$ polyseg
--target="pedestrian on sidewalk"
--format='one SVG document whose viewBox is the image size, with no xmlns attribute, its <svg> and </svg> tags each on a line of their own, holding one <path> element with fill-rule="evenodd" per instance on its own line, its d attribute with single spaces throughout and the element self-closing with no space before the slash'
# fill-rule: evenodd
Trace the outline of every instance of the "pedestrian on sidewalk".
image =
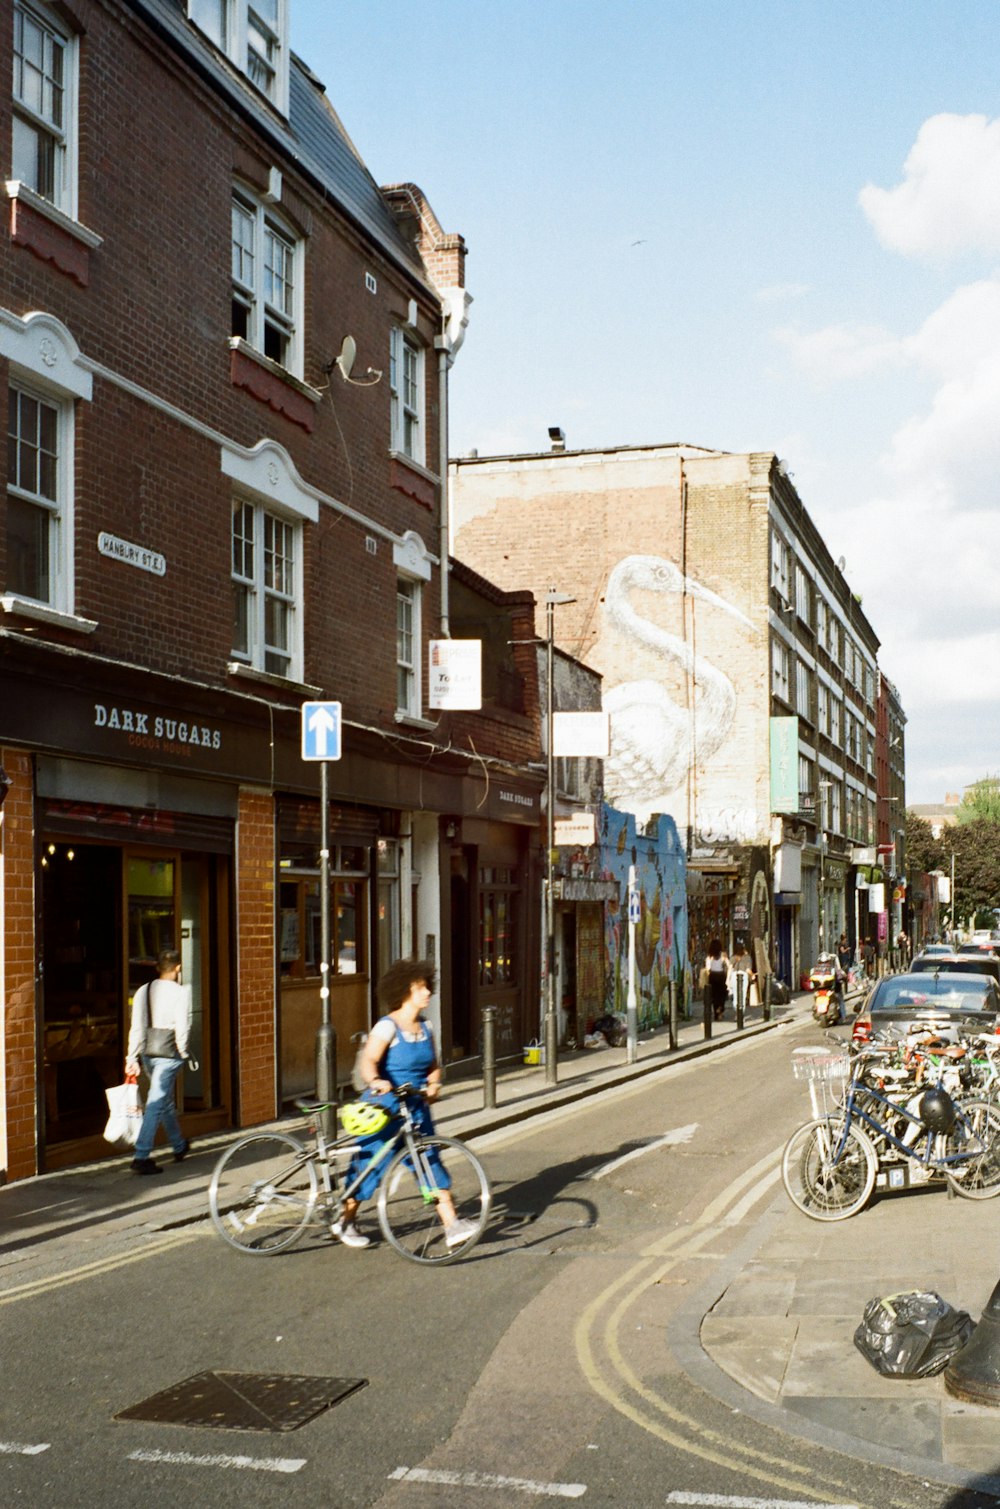
<svg viewBox="0 0 1000 1509">
<path fill-rule="evenodd" d="M 429 1105 L 441 1095 L 441 1069 L 430 1025 L 423 1016 L 435 986 L 435 968 L 430 960 L 405 959 L 391 966 L 379 982 L 378 999 L 386 1013 L 371 1029 L 359 1059 L 359 1072 L 366 1085 L 365 1098 L 388 1096 L 403 1083 L 423 1088 L 426 1098 L 410 1105 L 417 1135 L 433 1136 L 435 1128 Z M 451 1179 L 434 1151 L 426 1159 L 436 1182 L 436 1208 L 445 1227 L 446 1246 L 461 1245 L 475 1230 L 471 1223 L 458 1217 L 450 1191 Z M 374 1196 L 385 1168 L 380 1162 L 360 1184 L 356 1197 L 344 1201 L 343 1217 L 332 1226 L 332 1235 L 347 1247 L 364 1248 L 371 1242 L 356 1226 L 359 1203 Z M 354 1155 L 347 1177 L 351 1182 L 369 1162 L 379 1142 L 387 1140 L 398 1130 L 399 1117 L 391 1117 L 385 1128 L 372 1139 L 366 1138 L 364 1151 Z"/>
<path fill-rule="evenodd" d="M 850 970 L 853 961 L 853 957 L 846 932 L 842 932 L 838 941 L 837 950 L 837 957 L 840 965 L 845 974 Z"/>
<path fill-rule="evenodd" d="M 731 960 L 728 982 L 729 991 L 735 1000 L 739 1000 L 739 986 L 735 976 L 740 975 L 745 976 L 742 999 L 745 1007 L 751 1003 L 751 989 L 755 979 L 752 960 L 744 943 L 738 942 Z"/>
<path fill-rule="evenodd" d="M 715 1020 L 721 1020 L 725 1010 L 728 991 L 728 977 L 730 961 L 719 938 L 714 938 L 710 942 L 705 964 L 708 975 L 708 985 L 710 1001 Z"/>
<path fill-rule="evenodd" d="M 157 958 L 158 979 L 138 988 L 134 996 L 125 1067 L 126 1075 L 138 1075 L 141 1064 L 149 1079 L 149 1089 L 131 1168 L 134 1173 L 141 1175 L 159 1174 L 163 1170 L 151 1157 L 158 1127 L 162 1124 L 176 1161 L 182 1161 L 191 1147 L 181 1131 L 176 1112 L 174 1092 L 175 1082 L 188 1054 L 192 1015 L 191 987 L 180 985 L 181 959 L 176 949 L 164 949 Z M 154 1052 L 149 1051 L 151 1031 L 156 1035 Z"/>
</svg>

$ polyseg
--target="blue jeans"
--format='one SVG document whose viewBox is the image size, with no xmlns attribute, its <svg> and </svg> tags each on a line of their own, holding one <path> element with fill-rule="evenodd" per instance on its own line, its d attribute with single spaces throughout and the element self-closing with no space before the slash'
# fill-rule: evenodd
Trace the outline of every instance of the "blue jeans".
<svg viewBox="0 0 1000 1509">
<path fill-rule="evenodd" d="M 136 1160 L 150 1159 L 158 1126 L 162 1123 L 166 1135 L 175 1153 L 184 1151 L 185 1144 L 176 1113 L 174 1098 L 174 1087 L 177 1076 L 183 1066 L 184 1059 L 142 1056 L 142 1064 L 150 1080 L 148 1096 L 134 1154 Z"/>
</svg>

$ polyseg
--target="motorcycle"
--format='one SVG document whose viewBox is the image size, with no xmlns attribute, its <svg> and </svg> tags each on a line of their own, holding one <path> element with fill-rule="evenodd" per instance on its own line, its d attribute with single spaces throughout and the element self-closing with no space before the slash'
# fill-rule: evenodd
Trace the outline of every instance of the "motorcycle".
<svg viewBox="0 0 1000 1509">
<path fill-rule="evenodd" d="M 837 961 L 831 956 L 821 956 L 812 967 L 809 976 L 809 988 L 813 993 L 813 1018 L 822 1027 L 836 1026 L 843 1018 L 843 977 L 837 966 Z"/>
</svg>

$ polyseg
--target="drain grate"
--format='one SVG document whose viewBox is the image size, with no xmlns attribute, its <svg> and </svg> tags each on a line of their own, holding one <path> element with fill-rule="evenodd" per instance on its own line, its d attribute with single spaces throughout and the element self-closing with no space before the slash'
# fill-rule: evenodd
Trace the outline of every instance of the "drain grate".
<svg viewBox="0 0 1000 1509">
<path fill-rule="evenodd" d="M 242 1431 L 291 1432 L 366 1385 L 368 1380 L 207 1370 L 184 1380 L 114 1415 L 116 1421 L 149 1421 L 194 1427 Z"/>
</svg>

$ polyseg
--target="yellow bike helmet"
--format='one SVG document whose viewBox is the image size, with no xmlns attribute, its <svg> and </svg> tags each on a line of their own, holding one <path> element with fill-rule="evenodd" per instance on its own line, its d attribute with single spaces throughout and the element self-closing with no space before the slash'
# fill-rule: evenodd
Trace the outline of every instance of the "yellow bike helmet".
<svg viewBox="0 0 1000 1509">
<path fill-rule="evenodd" d="M 344 1129 L 349 1135 L 363 1137 L 375 1135 L 386 1126 L 390 1118 L 386 1110 L 376 1104 L 360 1100 L 345 1104 L 340 1109 L 340 1118 Z"/>
</svg>

